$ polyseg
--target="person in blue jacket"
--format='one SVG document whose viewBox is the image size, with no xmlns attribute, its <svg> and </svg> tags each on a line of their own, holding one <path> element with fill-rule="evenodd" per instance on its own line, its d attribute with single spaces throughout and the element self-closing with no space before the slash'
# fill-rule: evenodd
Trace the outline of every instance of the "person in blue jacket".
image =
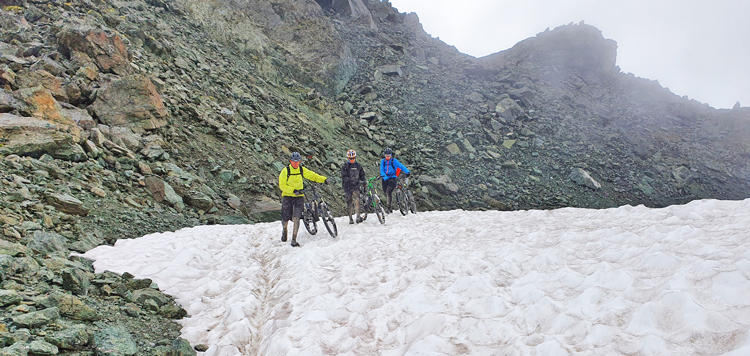
<svg viewBox="0 0 750 356">
<path fill-rule="evenodd" d="M 386 212 L 390 213 L 392 209 L 391 203 L 393 190 L 397 187 L 397 170 L 400 169 L 401 173 L 407 176 L 411 173 L 409 170 L 393 156 L 393 151 L 389 148 L 384 149 L 384 159 L 381 160 L 380 165 L 380 174 L 382 178 L 382 186 L 387 198 L 387 203 Z"/>
</svg>

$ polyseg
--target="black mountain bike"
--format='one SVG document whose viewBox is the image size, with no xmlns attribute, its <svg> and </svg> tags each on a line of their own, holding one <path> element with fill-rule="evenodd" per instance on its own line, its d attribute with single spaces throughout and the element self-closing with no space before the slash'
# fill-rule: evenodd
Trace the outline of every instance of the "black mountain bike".
<svg viewBox="0 0 750 356">
<path fill-rule="evenodd" d="M 304 198 L 304 204 L 305 208 L 303 212 L 303 223 L 307 231 L 312 235 L 314 235 L 318 232 L 316 224 L 322 217 L 322 219 L 326 229 L 333 238 L 337 237 L 337 228 L 332 214 L 326 203 L 318 192 L 317 187 L 312 183 L 309 188 L 303 189 L 302 192 L 305 193 Z"/>
<path fill-rule="evenodd" d="M 399 209 L 402 215 L 407 215 L 410 211 L 414 214 L 418 213 L 417 212 L 416 202 L 414 198 L 413 194 L 408 188 L 410 181 L 408 177 L 404 178 L 400 176 L 397 180 L 397 187 L 394 189 L 393 194 L 395 196 Z"/>
<path fill-rule="evenodd" d="M 380 223 L 384 225 L 385 219 L 385 212 L 380 199 L 376 192 L 374 181 L 381 178 L 377 176 L 367 180 L 366 185 L 364 188 L 364 192 L 360 191 L 361 203 L 363 214 L 363 219 L 366 220 L 368 213 L 375 213 Z"/>
</svg>

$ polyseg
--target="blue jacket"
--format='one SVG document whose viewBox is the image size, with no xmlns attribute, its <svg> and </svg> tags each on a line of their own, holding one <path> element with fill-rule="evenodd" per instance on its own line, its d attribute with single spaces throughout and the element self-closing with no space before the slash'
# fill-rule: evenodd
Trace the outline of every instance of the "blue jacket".
<svg viewBox="0 0 750 356">
<path fill-rule="evenodd" d="M 380 170 L 380 175 L 384 181 L 396 177 L 396 171 L 399 167 L 403 173 L 409 174 L 411 172 L 395 158 L 391 158 L 387 163 L 385 159 L 381 159 Z"/>
</svg>

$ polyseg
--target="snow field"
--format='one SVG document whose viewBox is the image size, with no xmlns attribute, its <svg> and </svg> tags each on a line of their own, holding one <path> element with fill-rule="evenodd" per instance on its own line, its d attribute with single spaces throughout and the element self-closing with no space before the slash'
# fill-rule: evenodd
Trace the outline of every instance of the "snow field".
<svg viewBox="0 0 750 356">
<path fill-rule="evenodd" d="M 659 209 L 626 206 L 614 209 L 594 210 L 568 208 L 550 211 L 481 212 L 449 211 L 387 216 L 383 226 L 373 216 L 360 225 L 347 225 L 348 218 L 338 218 L 339 238 L 330 238 L 321 224 L 318 235 L 311 236 L 301 227 L 298 240 L 303 246 L 295 249 L 280 241 L 280 223 L 239 226 L 206 226 L 118 241 L 114 247 L 100 246 L 84 255 L 95 260 L 96 271 L 130 272 L 139 278 L 151 278 L 186 309 L 191 317 L 181 320 L 183 336 L 193 344 L 209 344 L 206 356 L 254 355 L 750 355 L 750 248 L 750 199 L 743 201 L 702 201 Z"/>
</svg>

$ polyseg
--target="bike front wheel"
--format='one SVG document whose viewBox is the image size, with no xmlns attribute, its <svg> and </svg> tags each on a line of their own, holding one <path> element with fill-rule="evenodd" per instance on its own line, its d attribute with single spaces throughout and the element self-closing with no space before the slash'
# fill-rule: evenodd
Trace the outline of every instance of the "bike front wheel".
<svg viewBox="0 0 750 356">
<path fill-rule="evenodd" d="M 334 219 L 330 210 L 325 203 L 319 205 L 320 213 L 322 219 L 326 228 L 329 233 L 333 238 L 337 237 L 337 228 Z"/>
<path fill-rule="evenodd" d="M 317 232 L 316 220 L 315 220 L 313 211 L 310 207 L 306 205 L 304 212 L 303 210 L 303 215 L 302 219 L 306 230 L 311 234 L 309 235 L 315 235 Z"/>
<path fill-rule="evenodd" d="M 406 194 L 407 198 L 408 206 L 410 212 L 414 214 L 418 213 L 417 212 L 417 208 L 415 199 L 411 191 L 407 190 Z"/>
<path fill-rule="evenodd" d="M 405 200 L 406 198 L 402 190 L 398 189 L 399 190 L 394 191 L 394 193 L 398 207 L 402 215 L 405 216 L 408 214 L 408 210 L 407 205 Z"/>
<path fill-rule="evenodd" d="M 377 216 L 380 223 L 383 224 L 385 223 L 385 211 L 380 202 L 380 201 L 379 197 L 375 194 L 373 196 L 373 205 L 372 205 L 375 211 L 376 216 Z"/>
<path fill-rule="evenodd" d="M 363 221 L 367 219 L 367 216 L 370 209 L 370 199 L 368 195 L 363 195 L 361 200 L 360 201 L 360 212 L 362 216 Z"/>
</svg>

